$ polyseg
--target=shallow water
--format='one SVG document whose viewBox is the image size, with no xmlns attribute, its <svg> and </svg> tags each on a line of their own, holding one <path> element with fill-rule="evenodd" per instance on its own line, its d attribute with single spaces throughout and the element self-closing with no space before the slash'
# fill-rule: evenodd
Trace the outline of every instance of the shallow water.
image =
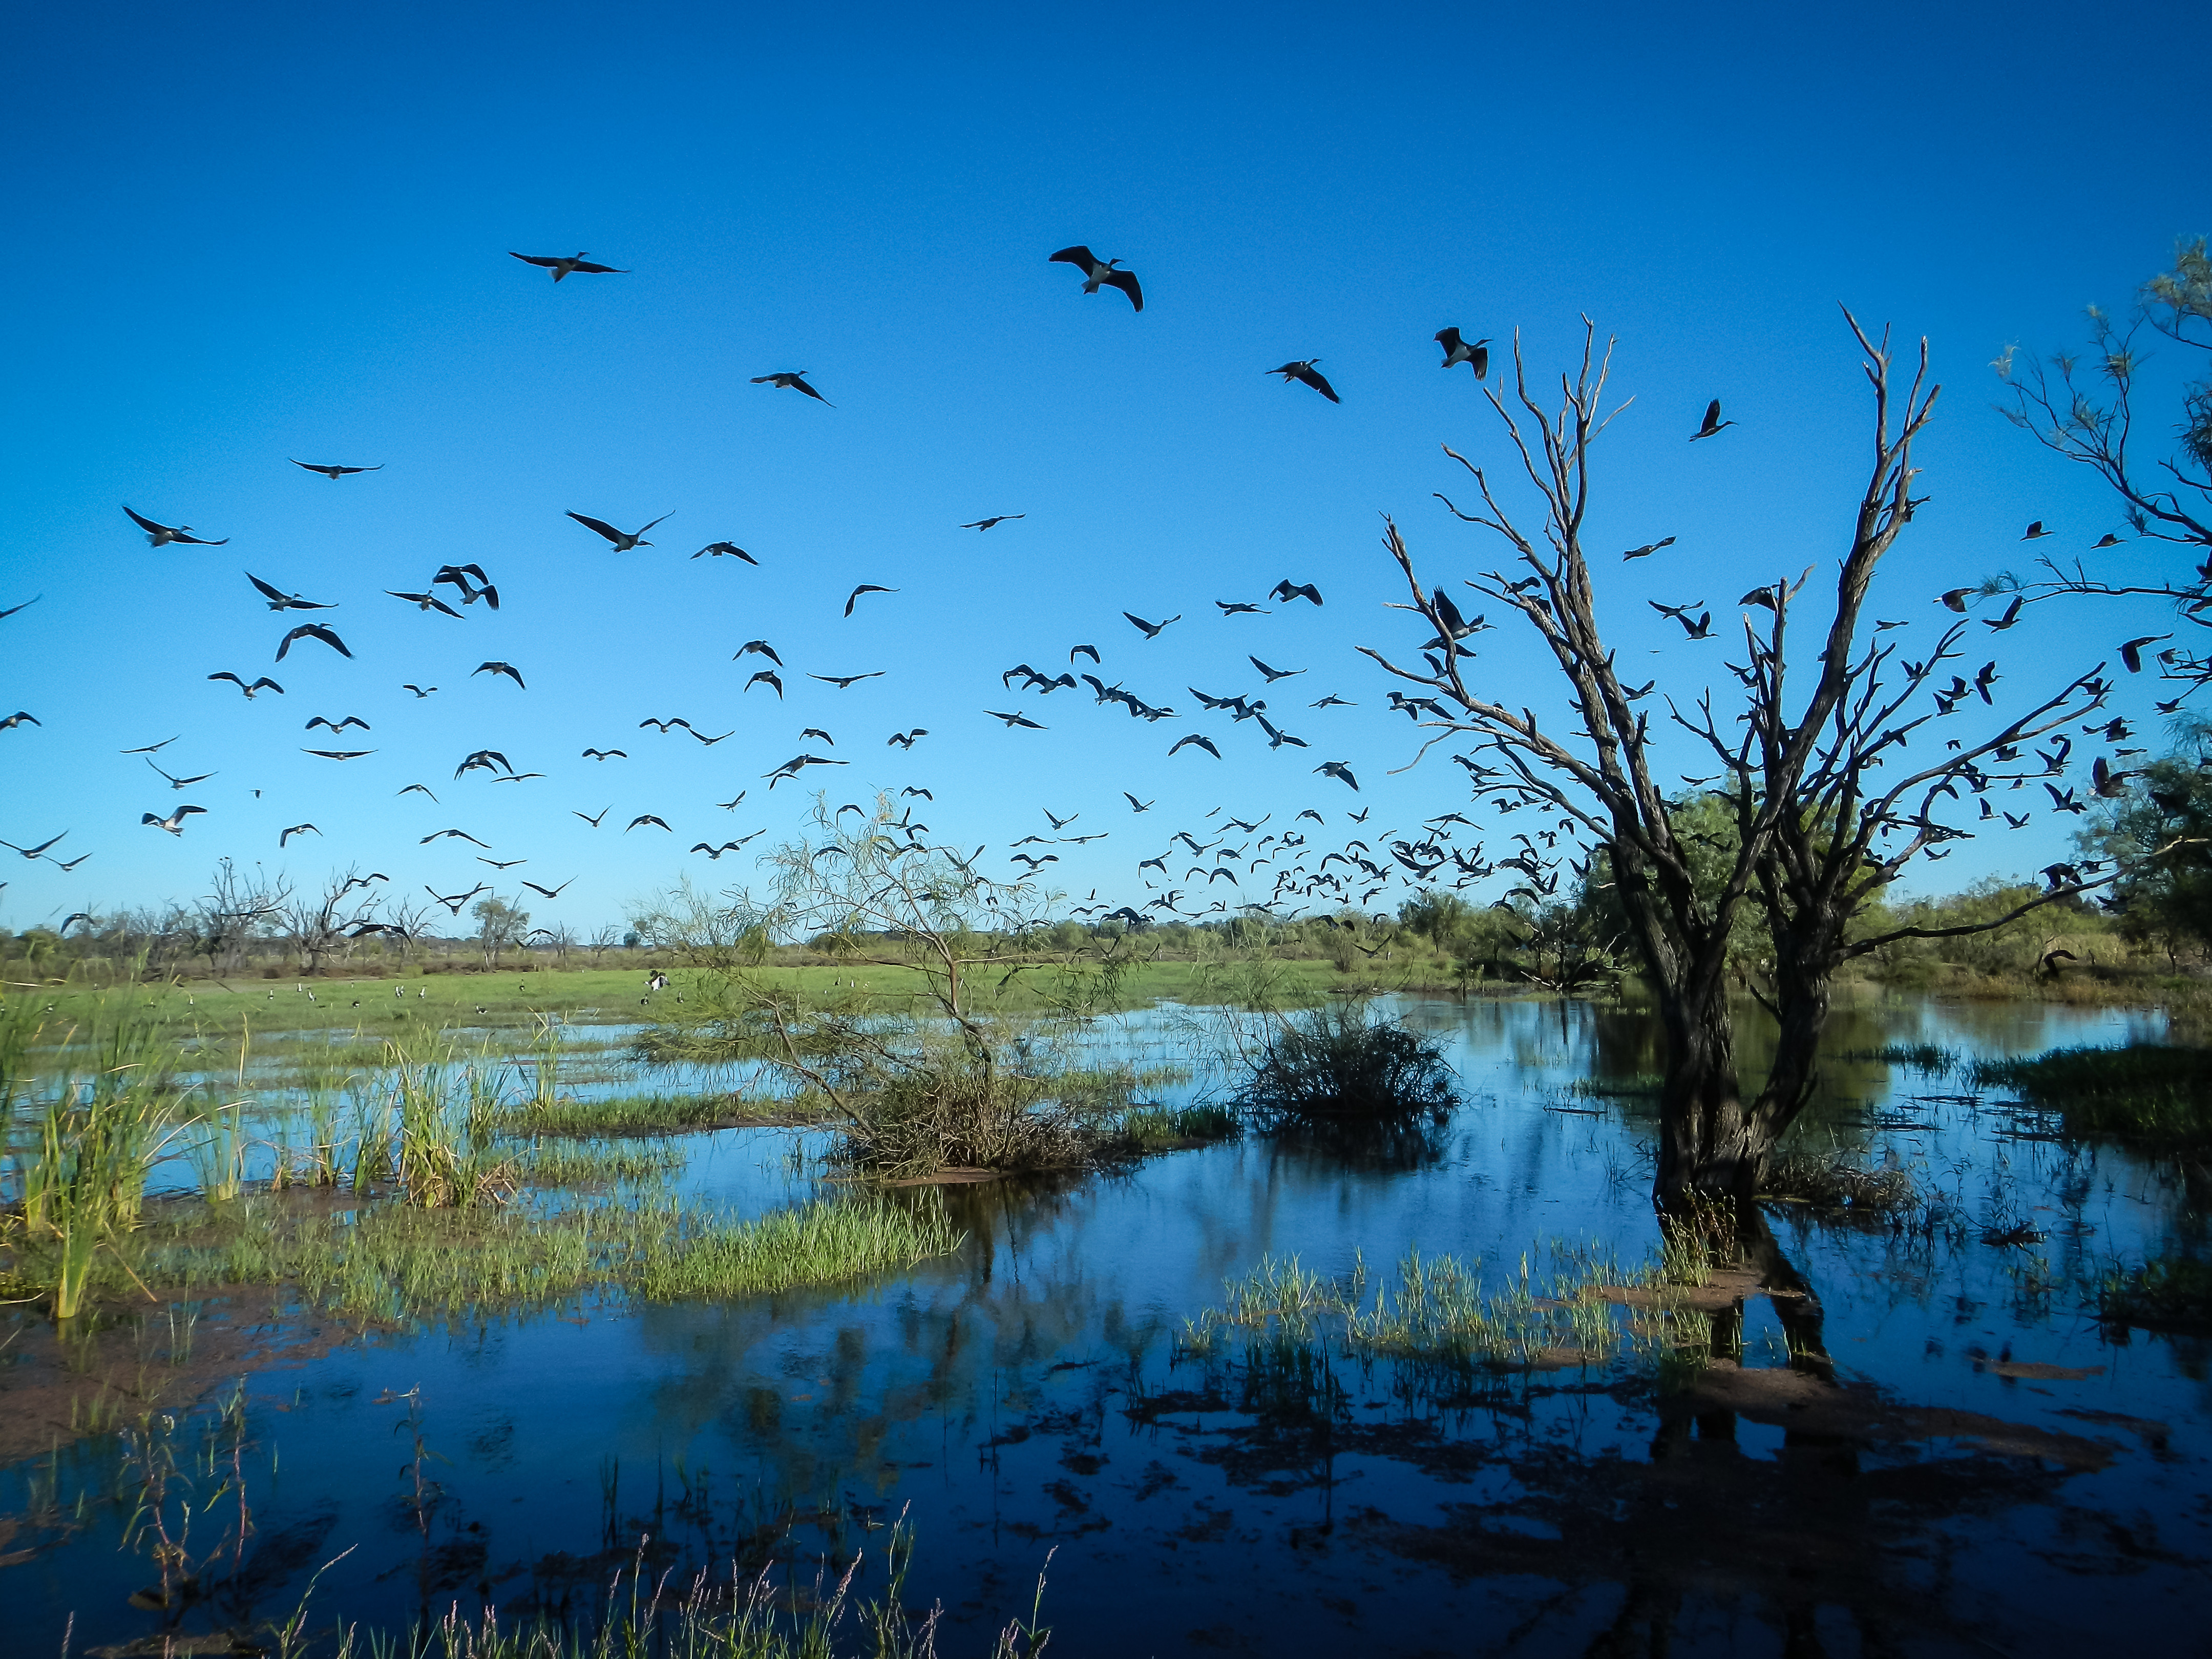
<svg viewBox="0 0 2212 1659">
<path fill-rule="evenodd" d="M 1583 1651 L 1610 1630 L 1681 1653 L 2042 1651 L 2117 1638 L 2191 1650 L 2203 1638 L 2197 1593 L 2212 1543 L 2205 1344 L 2155 1337 L 2110 1346 L 2081 1304 L 2100 1267 L 2196 1238 L 2202 1204 L 2173 1170 L 2106 1149 L 2071 1146 L 1960 1087 L 1878 1064 L 1832 1060 L 1808 1138 L 1911 1164 L 1973 1224 L 1930 1240 L 1783 1215 L 1777 1236 L 1821 1301 L 1838 1373 L 1920 1407 L 1948 1407 L 2069 1436 L 2094 1468 L 1990 1455 L 1971 1425 L 1861 1451 L 1743 1418 L 1675 1420 L 1621 1368 L 1476 1377 L 1439 1390 L 1389 1364 L 1333 1364 L 1329 1389 L 1297 1366 L 1177 1354 L 1182 1324 L 1270 1253 L 1331 1275 L 1420 1249 L 1480 1258 L 1500 1276 L 1557 1237 L 1642 1259 L 1654 1245 L 1641 1103 L 1569 1089 L 1652 1071 L 1657 1036 L 1644 1016 L 1574 1004 L 1413 1001 L 1403 1012 L 1447 1041 L 1465 1103 L 1433 1133 L 1348 1152 L 1260 1139 L 1160 1156 L 1117 1176 L 947 1189 L 969 1241 L 960 1255 L 866 1285 L 719 1305 L 602 1304 L 365 1340 L 247 1377 L 248 1580 L 183 1629 L 283 1617 L 317 1565 L 353 1546 L 317 1590 L 321 1614 L 395 1626 L 428 1614 L 586 1606 L 641 1543 L 654 1570 L 725 1569 L 763 1519 L 797 1509 L 799 1553 L 851 1550 L 903 1511 L 918 1537 L 908 1595 L 946 1603 L 945 1653 L 982 1652 L 1051 1559 L 1045 1609 L 1055 1653 Z M 70 1534 L 6 1566 L 10 1650 L 55 1653 L 73 1611 L 78 1650 L 161 1628 L 125 1599 L 152 1579 L 143 1556 L 120 1552 L 117 1448 L 92 1440 L 0 1474 L 0 1512 L 81 1516 Z M 2159 1037 L 2155 1013 L 1910 1001 L 1838 1016 L 1832 1052 L 1920 1042 L 1989 1055 Z M 737 1130 L 698 1137 L 679 1186 L 755 1213 L 823 1190 L 792 1131 Z M 1179 1053 L 1190 1014 L 1170 1008 L 1115 1022 L 1094 1040 L 1132 1059 Z M 1784 1367 L 1782 1326 L 1761 1299 L 1747 1309 L 1745 1366 Z M 1979 1225 L 2021 1220 L 2047 1235 L 2027 1250 L 1979 1243 Z M 2079 1380 L 1999 1376 L 2017 1360 L 2099 1371 Z M 418 1494 L 407 1389 L 427 1453 Z"/>
</svg>

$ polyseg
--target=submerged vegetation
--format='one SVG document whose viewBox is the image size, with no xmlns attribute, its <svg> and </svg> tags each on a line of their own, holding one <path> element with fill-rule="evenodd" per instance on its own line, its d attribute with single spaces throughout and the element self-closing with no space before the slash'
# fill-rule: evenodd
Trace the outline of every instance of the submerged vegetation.
<svg viewBox="0 0 2212 1659">
<path fill-rule="evenodd" d="M 1270 1127 L 1352 1121 L 1380 1122 L 1442 1115 L 1455 1103 L 1451 1073 L 1439 1044 L 1390 1019 L 1370 1019 L 1364 1007 L 1340 1004 L 1278 1020 L 1251 1058 L 1249 1073 L 1237 1091 L 1237 1105 Z"/>
<path fill-rule="evenodd" d="M 1978 1061 L 1970 1069 L 1970 1079 L 1978 1086 L 2010 1088 L 2037 1106 L 2062 1113 L 2071 1133 L 2104 1135 L 2173 1147 L 2212 1146 L 2212 1050 L 2142 1043 L 2125 1048 L 2068 1048 L 2031 1057 Z"/>
<path fill-rule="evenodd" d="M 2156 1329 L 2212 1333 L 2212 1264 L 2191 1257 L 2154 1259 L 2136 1267 L 2111 1274 L 2101 1287 L 2098 1306 L 2099 1316 L 2108 1322 Z"/>
</svg>

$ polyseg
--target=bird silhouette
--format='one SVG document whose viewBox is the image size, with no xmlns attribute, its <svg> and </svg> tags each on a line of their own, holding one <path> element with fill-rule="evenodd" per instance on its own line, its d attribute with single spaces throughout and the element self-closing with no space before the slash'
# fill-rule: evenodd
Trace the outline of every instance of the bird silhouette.
<svg viewBox="0 0 2212 1659">
<path fill-rule="evenodd" d="M 532 256 L 510 251 L 510 256 L 527 264 L 550 270 L 553 282 L 558 283 L 570 274 L 631 274 L 626 270 L 590 261 L 583 250 L 572 256 Z"/>
<path fill-rule="evenodd" d="M 651 814 L 641 814 L 631 821 L 625 828 L 624 834 L 643 825 L 651 825 L 672 833 L 668 824 L 658 816 Z"/>
<path fill-rule="evenodd" d="M 279 843 L 281 851 L 293 836 L 315 832 L 319 836 L 322 834 L 317 826 L 310 823 L 289 827 L 281 831 Z"/>
<path fill-rule="evenodd" d="M 226 671 L 210 674 L 206 677 L 210 681 L 228 681 L 239 686 L 248 701 L 253 699 L 258 691 L 266 689 L 283 696 L 284 689 L 274 680 L 265 677 L 258 678 L 250 684 L 234 672 Z"/>
<path fill-rule="evenodd" d="M 520 672 L 511 665 L 503 661 L 490 660 L 483 663 L 471 672 L 471 676 L 487 672 L 511 678 L 520 689 L 527 689 Z"/>
<path fill-rule="evenodd" d="M 142 824 L 156 827 L 180 838 L 185 819 L 191 816 L 205 814 L 207 810 L 197 805 L 181 805 L 167 818 L 150 812 L 142 815 Z"/>
<path fill-rule="evenodd" d="M 289 609 L 305 610 L 335 608 L 331 604 L 307 601 L 297 594 L 287 594 L 249 572 L 245 572 L 249 583 L 264 597 L 271 611 L 282 611 Z"/>
<path fill-rule="evenodd" d="M 313 464 L 291 459 L 291 464 L 311 472 L 320 474 L 334 481 L 346 477 L 384 469 L 381 464 L 373 466 L 350 465 L 333 464 Z"/>
<path fill-rule="evenodd" d="M 1346 784 L 1357 793 L 1359 789 L 1359 786 L 1346 763 L 1329 760 L 1314 769 L 1316 774 L 1332 777 Z"/>
<path fill-rule="evenodd" d="M 1102 286 L 1114 287 L 1125 294 L 1135 312 L 1142 312 L 1144 301 L 1139 280 L 1133 272 L 1121 268 L 1119 259 L 1099 259 L 1086 245 L 1076 245 L 1060 250 L 1048 256 L 1048 263 L 1069 263 L 1084 273 L 1083 294 L 1095 295 Z"/>
<path fill-rule="evenodd" d="M 1279 580 L 1269 592 L 1269 599 L 1286 604 L 1294 599 L 1304 598 L 1317 607 L 1323 605 L 1323 599 L 1317 587 L 1312 584 L 1295 584 L 1287 577 Z"/>
<path fill-rule="evenodd" d="M 810 371 L 785 371 L 751 377 L 751 383 L 757 385 L 770 385 L 779 388 L 796 390 L 830 406 L 828 399 L 818 391 L 807 382 L 805 377 Z"/>
<path fill-rule="evenodd" d="M 1710 402 L 1704 416 L 1699 430 L 1692 434 L 1690 441 L 1694 441 L 1717 434 L 1720 431 L 1736 423 L 1733 419 L 1723 420 L 1721 399 L 1714 398 Z"/>
<path fill-rule="evenodd" d="M 325 624 L 308 623 L 296 627 L 287 633 L 280 641 L 274 660 L 281 661 L 284 659 L 293 644 L 304 639 L 311 639 L 325 644 L 349 659 L 353 654 L 336 633 Z"/>
<path fill-rule="evenodd" d="M 1018 713 L 987 710 L 983 711 L 1001 720 L 1009 729 L 1018 727 L 1035 730 L 1044 730 L 1048 729 L 1024 714 Z"/>
<path fill-rule="evenodd" d="M 709 544 L 691 556 L 694 560 L 705 556 L 732 556 L 750 564 L 758 566 L 759 561 L 745 550 L 727 541 L 719 541 Z"/>
<path fill-rule="evenodd" d="M 780 700 L 784 696 L 784 685 L 780 677 L 772 670 L 763 670 L 754 673 L 747 682 L 744 690 L 748 693 L 754 684 L 765 682 L 773 687 Z"/>
<path fill-rule="evenodd" d="M 1340 403 L 1340 399 L 1327 379 L 1320 374 L 1315 366 L 1321 359 L 1296 360 L 1264 372 L 1281 375 L 1286 385 L 1293 381 L 1302 383 L 1320 393 L 1334 404 Z"/>
<path fill-rule="evenodd" d="M 854 607 L 859 598 L 865 594 L 872 592 L 894 593 L 900 590 L 874 584 L 863 583 L 856 586 L 852 592 L 845 604 L 843 616 L 848 619 L 853 614 Z"/>
<path fill-rule="evenodd" d="M 1182 619 L 1180 612 L 1157 623 L 1151 623 L 1126 611 L 1123 615 L 1150 640 L 1157 637 L 1160 632 L 1174 623 Z"/>
<path fill-rule="evenodd" d="M 1489 362 L 1488 337 L 1470 343 L 1463 339 L 1457 326 L 1446 326 L 1433 337 L 1444 350 L 1441 368 L 1448 370 L 1462 363 L 1469 364 L 1477 380 L 1486 379 Z"/>
<path fill-rule="evenodd" d="M 987 532 L 1002 523 L 1025 519 L 1026 514 L 1012 514 L 989 516 L 981 520 L 961 525 L 956 527 Z"/>
<path fill-rule="evenodd" d="M 1194 746 L 1203 750 L 1218 760 L 1221 758 L 1220 752 L 1216 745 L 1206 737 L 1200 733 L 1194 732 L 1187 734 L 1177 740 L 1168 752 L 1170 758 L 1187 745 Z"/>
<path fill-rule="evenodd" d="M 147 535 L 149 545 L 158 547 L 172 544 L 191 545 L 218 546 L 227 544 L 229 538 L 211 540 L 192 534 L 189 526 L 168 526 L 139 514 L 125 504 L 122 509 Z"/>
<path fill-rule="evenodd" d="M 645 525 L 636 532 L 625 532 L 604 520 L 569 510 L 565 515 L 608 540 L 613 551 L 623 552 L 653 544 L 644 539 L 646 532 L 672 514 L 665 514 Z"/>
<path fill-rule="evenodd" d="M 835 686 L 841 690 L 848 689 L 854 684 L 869 678 L 884 677 L 887 671 L 872 671 L 866 673 L 841 676 L 809 673 L 807 677 Z"/>
</svg>

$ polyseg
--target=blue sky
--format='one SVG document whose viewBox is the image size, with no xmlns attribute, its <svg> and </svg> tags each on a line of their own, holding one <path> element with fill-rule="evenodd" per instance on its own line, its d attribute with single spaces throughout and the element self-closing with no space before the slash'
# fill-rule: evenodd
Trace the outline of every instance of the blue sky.
<svg viewBox="0 0 2212 1659">
<path fill-rule="evenodd" d="M 8 139 L 15 169 L 0 607 L 46 596 L 0 626 L 0 701 L 44 722 L 0 734 L 0 839 L 93 856 L 76 872 L 6 858 L 0 924 L 190 895 L 222 854 L 311 880 L 356 863 L 408 890 L 576 881 L 539 919 L 592 927 L 676 878 L 740 879 L 685 848 L 794 825 L 812 779 L 844 801 L 875 787 L 931 788 L 924 819 L 962 846 L 1053 833 L 1041 810 L 1082 813 L 1052 875 L 1077 896 L 1141 897 L 1134 865 L 1200 814 L 1374 806 L 1377 828 L 1464 805 L 1462 775 L 1438 762 L 1393 778 L 1417 746 L 1356 644 L 1413 644 L 1376 534 L 1389 511 L 1437 574 L 1473 574 L 1498 556 L 1430 497 L 1459 481 L 1437 445 L 1502 460 L 1495 424 L 1467 372 L 1439 373 L 1434 331 L 1522 337 L 1540 372 L 1566 363 L 1585 312 L 1620 340 L 1615 385 L 1637 400 L 1607 441 L 1594 540 L 1678 546 L 1604 577 L 1620 652 L 1695 683 L 1709 670 L 1642 601 L 1716 601 L 1840 550 L 1866 458 L 1866 399 L 1837 303 L 1930 340 L 1945 397 L 1920 457 L 1930 502 L 1892 561 L 1876 610 L 1934 631 L 1933 592 L 2024 561 L 2020 527 L 2045 518 L 2068 554 L 2122 525 L 2091 477 L 2045 455 L 1992 412 L 1997 352 L 2073 343 L 2085 302 L 2121 305 L 2181 237 L 2212 228 L 2197 151 L 2204 14 L 2154 5 L 2107 34 L 2077 9 L 1001 8 L 544 6 L 59 8 L 15 15 Z M 2141 619 L 2117 609 L 2032 617 L 2006 637 L 2009 693 L 2085 668 Z M 1176 720 L 1147 726 L 1070 692 L 1020 699 L 998 677 L 1018 660 L 1059 672 L 1075 642 Z M 1247 654 L 1306 672 L 1268 701 L 1311 748 L 1277 751 L 1188 695 L 1255 690 Z M 351 662 L 308 644 L 271 663 L 281 632 L 240 572 L 329 601 Z M 485 566 L 506 604 L 453 622 L 383 597 L 462 560 Z M 2047 862 L 2067 830 L 1965 842 L 1930 885 Z M 1044 256 L 1080 240 L 1136 268 L 1149 301 L 1142 316 Z M 311 714 L 368 719 L 369 757 L 340 765 L 301 755 Z M 1282 576 L 1320 585 L 1328 604 L 1222 620 L 1212 601 L 1259 599 Z M 617 555 L 562 515 L 570 508 L 632 526 L 668 512 L 651 548 Z M 552 282 L 506 256 L 582 249 L 632 274 Z M 231 541 L 225 548 L 148 548 L 118 504 Z M 501 875 L 417 837 L 452 824 L 528 863 Z M 1547 697 L 1534 660 L 1503 633 L 1486 635 L 1486 672 Z M 216 775 L 180 795 L 120 749 L 169 737 L 168 769 Z M 784 655 L 788 697 L 741 692 L 759 636 Z M 500 785 L 453 768 L 487 744 L 546 778 Z M 1345 398 L 1339 407 L 1261 371 L 1314 356 Z M 852 762 L 769 792 L 762 775 L 805 747 Z M 1683 442 L 1711 396 L 1741 423 L 1711 444 Z M 250 704 L 204 676 L 227 668 L 287 686 Z M 209 809 L 175 839 L 138 823 L 187 799 Z M 835 408 L 748 379 L 806 368 Z M 286 458 L 384 466 L 332 484 Z M 1165 750 L 1188 730 L 1213 735 L 1225 758 Z M 1311 775 L 1324 758 L 1352 763 L 1362 795 Z M 677 714 L 725 743 L 637 729 Z M 1147 644 L 1120 613 L 1185 618 Z M 982 711 L 1018 707 L 1049 729 L 1009 732 Z M 529 690 L 468 672 L 491 658 L 520 666 Z M 686 556 L 728 538 L 762 565 Z M 806 672 L 884 674 L 841 693 Z M 898 588 L 839 614 L 857 582 Z M 652 811 L 676 833 L 614 828 Z M 984 536 L 958 523 L 1025 513 Z M 2163 568 L 2127 549 L 2115 573 Z M 887 735 L 927 726 L 910 757 Z"/>
</svg>

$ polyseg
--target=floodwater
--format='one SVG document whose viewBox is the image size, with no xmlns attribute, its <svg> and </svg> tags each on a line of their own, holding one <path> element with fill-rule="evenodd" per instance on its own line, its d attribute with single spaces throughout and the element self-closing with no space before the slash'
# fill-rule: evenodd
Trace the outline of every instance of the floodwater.
<svg viewBox="0 0 2212 1659">
<path fill-rule="evenodd" d="M 2139 1334 L 2116 1346 L 2083 1306 L 2102 1270 L 2200 1239 L 2202 1175 L 2048 1134 L 2048 1127 L 1950 1083 L 1844 1053 L 1922 1042 L 1983 1055 L 2158 1038 L 2156 1013 L 1906 1001 L 1838 1015 L 1812 1140 L 1911 1166 L 1964 1222 L 1929 1237 L 1780 1213 L 1777 1240 L 1822 1304 L 1838 1379 L 1894 1408 L 1882 1431 L 1854 1437 L 1775 1410 L 1671 1409 L 1631 1366 L 1436 1379 L 1328 1353 L 1179 1352 L 1182 1325 L 1270 1254 L 1330 1275 L 1419 1250 L 1480 1258 L 1499 1280 L 1565 1239 L 1642 1261 L 1655 1246 L 1642 1103 L 1575 1087 L 1653 1071 L 1659 1039 L 1646 1016 L 1573 1003 L 1408 1001 L 1406 1017 L 1446 1040 L 1463 1103 L 1434 1131 L 1358 1148 L 1256 1138 L 1156 1157 L 1121 1175 L 946 1189 L 968 1243 L 959 1255 L 866 1284 L 718 1305 L 595 1301 L 544 1315 L 365 1338 L 245 1377 L 245 1450 L 201 1467 L 242 1477 L 255 1528 L 242 1573 L 173 1626 L 127 1599 L 155 1580 L 143 1554 L 118 1547 L 136 1488 L 113 1439 L 87 1439 L 0 1474 L 0 1514 L 65 1517 L 17 1556 L 0 1535 L 6 1651 L 56 1654 L 73 1615 L 75 1650 L 284 1617 L 323 1562 L 313 1618 L 391 1627 L 496 1606 L 504 1620 L 590 1608 L 634 1559 L 682 1585 L 698 1571 L 758 1571 L 764 1525 L 781 1522 L 800 1578 L 880 1545 L 902 1515 L 915 1538 L 908 1601 L 944 1603 L 941 1652 L 983 1655 L 1008 1617 L 1027 1613 L 1041 1571 L 1054 1656 L 1219 1653 L 2043 1654 L 2120 1642 L 2199 1652 L 2212 1529 L 2206 1342 Z M 806 1133 L 748 1129 L 699 1137 L 680 1185 L 753 1214 L 824 1191 Z M 1185 1034 L 1171 1009 L 1102 1027 L 1100 1047 L 1143 1058 L 1175 1054 Z M 1746 1373 L 1787 1370 L 1782 1324 L 1761 1297 L 1744 1316 Z M 1980 1231 L 2027 1223 L 2044 1237 L 2025 1248 L 1984 1244 Z"/>
</svg>

